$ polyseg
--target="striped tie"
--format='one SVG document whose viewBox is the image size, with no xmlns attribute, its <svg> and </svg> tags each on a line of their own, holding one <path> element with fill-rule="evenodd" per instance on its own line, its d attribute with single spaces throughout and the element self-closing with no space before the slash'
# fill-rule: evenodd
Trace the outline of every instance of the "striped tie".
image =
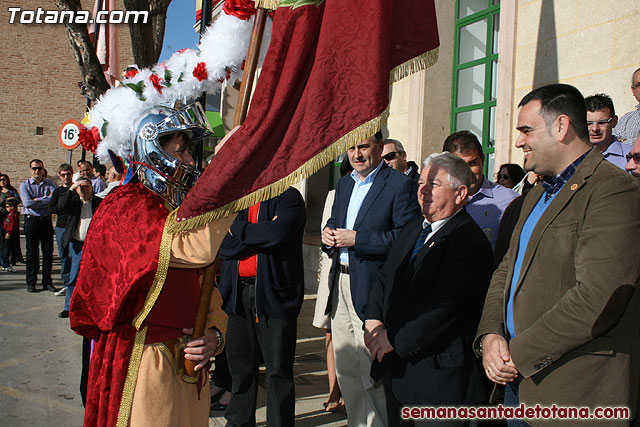
<svg viewBox="0 0 640 427">
<path fill-rule="evenodd" d="M 422 248 L 426 242 L 426 239 L 432 229 L 431 224 L 426 224 L 426 225 L 422 230 L 417 239 L 412 252 L 411 256 L 411 260 L 413 260 L 417 254 Z"/>
</svg>

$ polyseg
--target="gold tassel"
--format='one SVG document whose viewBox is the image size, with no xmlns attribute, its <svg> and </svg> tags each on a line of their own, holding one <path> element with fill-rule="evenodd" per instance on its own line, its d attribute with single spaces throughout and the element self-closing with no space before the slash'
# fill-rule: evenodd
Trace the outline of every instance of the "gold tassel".
<svg viewBox="0 0 640 427">
<path fill-rule="evenodd" d="M 256 0 L 255 3 L 255 8 L 259 8 L 260 7 L 266 9 L 272 10 L 276 10 L 278 8 L 279 4 L 279 0 Z"/>
<path fill-rule="evenodd" d="M 137 377 L 147 332 L 147 328 L 146 325 L 143 329 L 136 332 L 132 353 L 131 355 L 119 409 L 116 427 L 128 427 L 133 400 L 133 395 L 137 381 Z"/>
<path fill-rule="evenodd" d="M 427 69 L 437 62 L 439 53 L 439 48 L 437 47 L 416 57 L 406 62 L 395 67 L 391 71 L 390 82 L 394 83 L 414 73 Z"/>
</svg>

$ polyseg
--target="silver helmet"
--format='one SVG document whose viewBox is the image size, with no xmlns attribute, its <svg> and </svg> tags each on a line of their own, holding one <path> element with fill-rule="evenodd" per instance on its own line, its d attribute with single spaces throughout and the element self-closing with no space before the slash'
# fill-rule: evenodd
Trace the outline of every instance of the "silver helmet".
<svg viewBox="0 0 640 427">
<path fill-rule="evenodd" d="M 200 176 L 201 172 L 198 168 L 185 164 L 174 158 L 163 148 L 160 139 L 165 136 L 184 132 L 193 143 L 199 141 L 211 134 L 212 130 L 206 118 L 205 112 L 199 103 L 194 103 L 179 109 L 163 106 L 157 106 L 145 112 L 136 127 L 137 131 L 135 138 L 133 156 L 133 164 L 138 166 L 137 170 L 139 178 L 144 186 L 161 196 L 174 206 L 180 205 L 189 190 Z"/>
</svg>

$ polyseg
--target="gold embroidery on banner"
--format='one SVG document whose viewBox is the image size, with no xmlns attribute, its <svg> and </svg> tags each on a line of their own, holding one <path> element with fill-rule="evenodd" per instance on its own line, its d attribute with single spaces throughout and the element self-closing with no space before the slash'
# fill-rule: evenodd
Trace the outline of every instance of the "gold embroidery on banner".
<svg viewBox="0 0 640 427">
<path fill-rule="evenodd" d="M 192 230 L 205 225 L 211 222 L 247 208 L 261 201 L 276 197 L 301 180 L 309 177 L 352 146 L 361 141 L 372 136 L 386 124 L 389 116 L 389 104 L 384 111 L 378 116 L 362 124 L 341 137 L 336 141 L 310 159 L 290 174 L 271 184 L 216 209 L 204 213 L 197 216 L 180 221 L 176 219 L 177 209 L 171 212 L 167 219 L 165 231 L 171 234 Z M 427 69 L 437 61 L 439 48 L 435 48 L 430 51 L 420 55 L 392 69 L 390 75 L 390 84 L 417 72 Z"/>
<path fill-rule="evenodd" d="M 129 423 L 129 419 L 131 411 L 133 399 L 133 394 L 135 389 L 136 383 L 147 331 L 147 326 L 136 332 L 132 353 L 130 359 L 125 383 L 123 389 L 116 427 L 127 427 Z"/>
<path fill-rule="evenodd" d="M 170 259 L 171 250 L 172 234 L 168 232 L 168 227 L 170 223 L 169 216 L 165 222 L 160 245 L 158 260 L 158 266 L 151 289 L 147 295 L 142 311 L 137 315 L 133 322 L 133 326 L 138 330 L 140 330 L 142 324 L 152 309 L 158 298 L 166 280 Z"/>
</svg>

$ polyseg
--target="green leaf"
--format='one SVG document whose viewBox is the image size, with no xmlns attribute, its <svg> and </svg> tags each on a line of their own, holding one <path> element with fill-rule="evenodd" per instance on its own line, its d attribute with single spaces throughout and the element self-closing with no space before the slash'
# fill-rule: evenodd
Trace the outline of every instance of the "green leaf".
<svg viewBox="0 0 640 427">
<path fill-rule="evenodd" d="M 179 76 L 177 81 L 180 82 L 184 81 L 183 80 L 184 72 L 181 72 Z"/>
<path fill-rule="evenodd" d="M 165 85 L 166 87 L 170 87 L 172 86 L 171 81 L 172 77 L 172 73 L 171 70 L 167 69 L 166 69 L 164 73 L 164 77 Z"/>
<path fill-rule="evenodd" d="M 109 123 L 109 122 L 105 120 L 101 128 L 101 133 L 105 138 L 107 134 L 107 130 Z"/>
</svg>

